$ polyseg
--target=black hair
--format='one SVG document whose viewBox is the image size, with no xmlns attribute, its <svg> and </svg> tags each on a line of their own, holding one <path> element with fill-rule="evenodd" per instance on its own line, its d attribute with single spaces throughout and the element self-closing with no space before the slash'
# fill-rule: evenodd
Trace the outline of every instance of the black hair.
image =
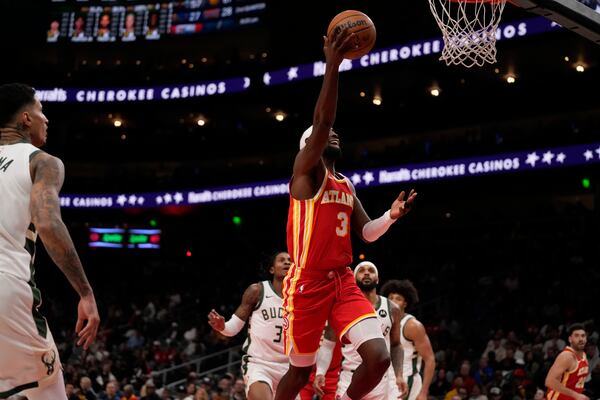
<svg viewBox="0 0 600 400">
<path fill-rule="evenodd" d="M 381 292 L 382 296 L 387 297 L 391 294 L 394 293 L 402 295 L 407 303 L 407 307 L 413 306 L 419 302 L 418 291 L 410 280 L 391 280 L 382 285 Z"/>
<path fill-rule="evenodd" d="M 23 107 L 35 102 L 35 90 L 30 86 L 19 83 L 10 83 L 8 84 L 0 85 L 0 128 L 4 127 L 12 121 L 19 110 L 20 111 Z"/>
<path fill-rule="evenodd" d="M 283 251 L 277 251 L 266 256 L 265 256 L 263 261 L 261 262 L 260 275 L 265 278 L 272 278 L 274 274 L 270 272 L 271 267 L 274 267 L 276 259 L 279 254 L 287 252 L 282 250 Z"/>
<path fill-rule="evenodd" d="M 581 330 L 585 331 L 585 327 L 583 324 L 579 323 L 575 323 L 571 325 L 567 328 L 568 336 L 571 336 L 575 330 Z"/>
</svg>

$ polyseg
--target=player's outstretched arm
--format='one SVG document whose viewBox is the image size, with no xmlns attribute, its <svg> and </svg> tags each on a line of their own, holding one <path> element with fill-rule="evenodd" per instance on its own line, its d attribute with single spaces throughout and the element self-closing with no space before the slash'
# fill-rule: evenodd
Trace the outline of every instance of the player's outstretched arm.
<svg viewBox="0 0 600 400">
<path fill-rule="evenodd" d="M 354 209 L 352 215 L 352 224 L 354 232 L 365 242 L 373 242 L 383 235 L 396 220 L 409 212 L 415 200 L 417 193 L 412 189 L 405 201 L 404 199 L 405 193 L 403 190 L 398 197 L 392 204 L 389 210 L 385 212 L 382 216 L 374 220 L 370 219 L 356 194 L 355 188 L 350 181 L 348 181 L 354 193 Z"/>
<path fill-rule="evenodd" d="M 401 344 L 400 331 L 400 323 L 401 319 L 400 315 L 401 313 L 399 307 L 390 301 L 387 301 L 391 308 L 392 320 L 392 325 L 390 333 L 390 353 L 392 365 L 396 379 L 396 383 L 401 395 L 408 393 L 408 386 L 403 376 L 403 368 L 404 352 Z"/>
<path fill-rule="evenodd" d="M 78 345 L 83 344 L 86 349 L 95 340 L 100 320 L 92 288 L 89 283 L 69 233 L 61 218 L 59 197 L 59 193 L 64 181 L 64 165 L 58 158 L 51 156 L 46 153 L 40 152 L 32 159 L 30 166 L 33 184 L 31 194 L 30 207 L 33 223 L 49 255 L 54 262 L 62 271 L 81 298 L 78 307 L 78 318 L 76 326 L 76 332 L 79 336 Z M 87 325 L 83 325 L 87 319 Z"/>
<path fill-rule="evenodd" d="M 343 55 L 350 47 L 353 43 L 354 34 L 350 34 L 346 29 L 342 33 L 337 36 L 324 37 L 324 46 L 323 50 L 326 58 L 326 68 L 322 86 L 315 108 L 313 116 L 313 120 L 312 133 L 305 146 L 297 155 L 294 164 L 293 173 L 296 181 L 299 177 L 305 176 L 313 173 L 314 169 L 321 165 L 321 156 L 327 145 L 330 131 L 333 125 L 336 116 L 338 89 L 339 66 L 343 59 Z M 305 196 L 300 196 L 296 198 L 301 198 Z"/>
<path fill-rule="evenodd" d="M 545 385 L 549 388 L 564 395 L 572 398 L 576 400 L 590 400 L 587 396 L 578 393 L 564 385 L 561 381 L 563 374 L 568 371 L 572 371 L 576 366 L 576 361 L 573 355 L 567 352 L 561 352 L 558 356 L 549 371 L 545 380 Z"/>
<path fill-rule="evenodd" d="M 435 358 L 429 338 L 422 323 L 413 318 L 406 323 L 405 330 L 405 336 L 409 339 L 413 341 L 416 352 L 422 357 L 424 364 L 423 379 L 421 391 L 417 396 L 417 400 L 427 400 L 429 388 L 431 384 L 435 371 Z"/>
<path fill-rule="evenodd" d="M 224 317 L 217 313 L 213 308 L 208 315 L 209 324 L 212 328 L 224 335 L 229 337 L 237 335 L 243 328 L 248 319 L 258 303 L 261 292 L 261 288 L 260 284 L 256 283 L 249 286 L 244 293 L 240 304 L 230 319 L 226 323 Z"/>
</svg>

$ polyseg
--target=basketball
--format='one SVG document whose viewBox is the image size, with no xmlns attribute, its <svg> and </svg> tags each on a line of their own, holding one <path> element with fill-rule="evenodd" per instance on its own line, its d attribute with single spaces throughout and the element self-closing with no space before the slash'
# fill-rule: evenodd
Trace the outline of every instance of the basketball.
<svg viewBox="0 0 600 400">
<path fill-rule="evenodd" d="M 370 18 L 365 14 L 359 11 L 353 10 L 346 10 L 336 15 L 329 24 L 327 31 L 327 36 L 333 35 L 336 36 L 340 33 L 345 30 L 356 34 L 355 45 L 353 49 L 345 53 L 343 58 L 350 59 L 356 59 L 368 53 L 374 46 L 376 38 L 376 30 L 374 25 Z"/>
</svg>

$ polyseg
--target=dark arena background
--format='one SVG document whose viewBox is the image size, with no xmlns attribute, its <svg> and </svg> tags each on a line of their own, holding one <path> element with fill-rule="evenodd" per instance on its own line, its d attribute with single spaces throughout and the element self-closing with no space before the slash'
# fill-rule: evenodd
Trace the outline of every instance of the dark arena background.
<svg viewBox="0 0 600 400">
<path fill-rule="evenodd" d="M 77 295 L 40 245 L 36 259 L 36 280 L 44 298 L 42 309 L 59 348 L 71 399 L 104 399 L 107 382 L 115 380 L 123 400 L 144 397 L 149 380 L 163 399 L 245 399 L 240 364 L 245 333 L 226 339 L 208 326 L 207 314 L 213 308 L 229 319 L 247 286 L 267 277 L 260 273 L 269 255 L 286 249 L 286 226 L 289 198 L 287 185 L 302 132 L 310 125 L 324 70 L 323 36 L 334 14 L 352 8 L 369 14 L 378 31 L 375 46 L 368 56 L 341 64 L 336 129 L 342 142 L 343 156 L 336 168 L 352 180 L 364 207 L 373 219 L 385 212 L 402 189 L 419 192 L 412 211 L 372 245 L 353 238 L 354 264 L 366 259 L 378 265 L 381 284 L 390 279 L 410 279 L 418 289 L 421 302 L 409 310 L 422 321 L 431 340 L 437 364 L 429 399 L 542 399 L 547 372 L 567 340 L 567 326 L 576 322 L 586 324 L 590 373 L 584 392 L 591 400 L 600 398 L 599 310 L 600 264 L 600 51 L 597 44 L 542 17 L 507 4 L 498 33 L 498 62 L 478 68 L 448 67 L 438 59 L 444 42 L 426 1 L 390 1 L 156 0 L 5 0 L 0 3 L 1 83 L 22 82 L 35 87 L 49 121 L 47 151 L 65 161 L 66 177 L 61 196 L 62 213 L 93 287 L 102 319 L 97 340 L 87 352 L 75 345 Z M 101 34 L 102 14 L 109 15 L 108 32 Z"/>
</svg>

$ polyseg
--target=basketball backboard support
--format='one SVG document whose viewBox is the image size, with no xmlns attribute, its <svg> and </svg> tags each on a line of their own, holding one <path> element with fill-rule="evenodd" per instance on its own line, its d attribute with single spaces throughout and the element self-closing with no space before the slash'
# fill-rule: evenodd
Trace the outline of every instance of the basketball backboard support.
<svg viewBox="0 0 600 400">
<path fill-rule="evenodd" d="M 576 0 L 511 0 L 512 3 L 530 12 L 543 16 L 572 31 L 600 45 L 600 13 Z"/>
</svg>

